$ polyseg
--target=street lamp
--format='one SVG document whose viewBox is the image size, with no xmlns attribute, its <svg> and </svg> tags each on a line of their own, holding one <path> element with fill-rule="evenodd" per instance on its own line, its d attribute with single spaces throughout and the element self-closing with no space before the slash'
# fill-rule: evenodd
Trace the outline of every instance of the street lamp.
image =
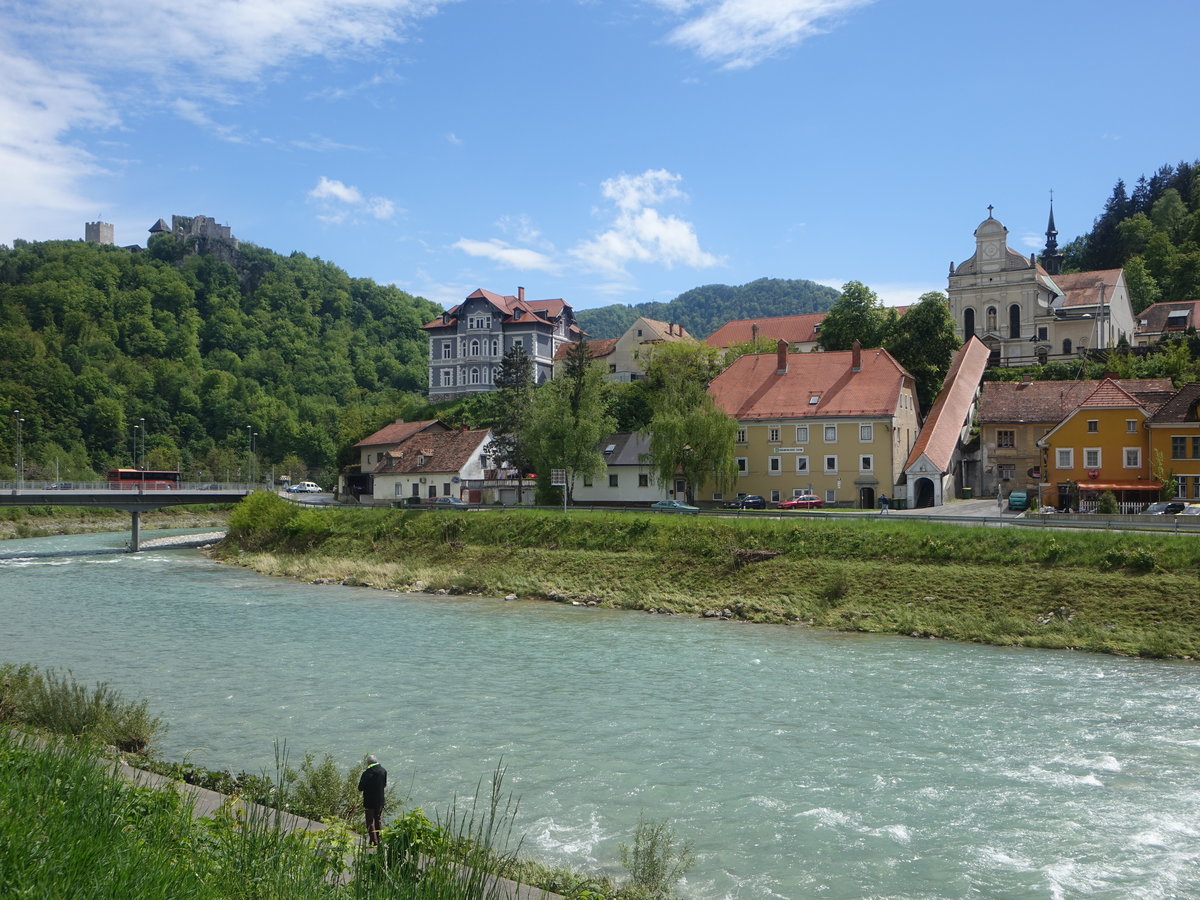
<svg viewBox="0 0 1200 900">
<path fill-rule="evenodd" d="M 132 435 L 131 439 L 132 449 L 132 467 L 137 470 L 138 466 L 138 433 L 139 425 L 135 424 L 132 427 Z"/>
<path fill-rule="evenodd" d="M 146 470 L 146 436 L 145 421 L 144 417 L 139 418 L 141 433 L 141 468 Z"/>
<path fill-rule="evenodd" d="M 13 414 L 16 431 L 16 460 L 17 490 L 21 489 L 23 478 L 23 457 L 22 434 L 22 426 L 24 419 L 20 417 L 19 410 L 14 408 Z"/>
</svg>

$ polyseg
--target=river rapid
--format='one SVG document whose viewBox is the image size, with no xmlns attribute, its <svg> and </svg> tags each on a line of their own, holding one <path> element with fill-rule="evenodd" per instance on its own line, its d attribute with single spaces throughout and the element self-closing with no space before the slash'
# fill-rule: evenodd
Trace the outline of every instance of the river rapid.
<svg viewBox="0 0 1200 900">
<path fill-rule="evenodd" d="M 432 813 L 473 792 L 503 762 L 507 788 L 521 800 L 516 824 L 527 852 L 551 861 L 620 874 L 618 844 L 629 841 L 640 813 L 668 821 L 699 855 L 681 890 L 689 898 L 1167 898 L 1200 896 L 1200 669 L 1198 665 L 755 625 L 517 601 L 424 595 L 300 584 L 214 563 L 190 549 L 138 553 L 0 559 L 0 659 L 72 670 L 84 682 L 106 681 L 130 698 L 145 698 L 169 725 L 160 752 L 211 767 L 274 772 L 273 740 L 286 741 L 294 763 L 304 751 L 330 752 L 347 766 L 373 751 L 389 770 L 391 781 Z M 3 556 L 121 547 L 127 535 L 81 535 L 0 543 Z"/>
</svg>

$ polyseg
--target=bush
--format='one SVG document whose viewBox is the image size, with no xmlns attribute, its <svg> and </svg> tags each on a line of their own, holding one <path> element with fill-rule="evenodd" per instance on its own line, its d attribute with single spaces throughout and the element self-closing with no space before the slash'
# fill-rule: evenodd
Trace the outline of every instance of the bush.
<svg viewBox="0 0 1200 900">
<path fill-rule="evenodd" d="M 624 844 L 620 845 L 621 862 L 630 876 L 631 886 L 643 892 L 646 897 L 655 899 L 672 897 L 674 886 L 694 864 L 695 858 L 690 842 L 678 843 L 673 830 L 668 823 L 647 819 L 642 815 L 635 830 L 632 848 Z"/>
</svg>

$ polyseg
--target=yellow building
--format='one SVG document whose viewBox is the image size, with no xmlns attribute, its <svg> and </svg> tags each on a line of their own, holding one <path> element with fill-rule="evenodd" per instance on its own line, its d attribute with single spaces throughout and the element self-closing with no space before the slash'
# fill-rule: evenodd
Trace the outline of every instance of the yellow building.
<svg viewBox="0 0 1200 900">
<path fill-rule="evenodd" d="M 787 341 L 779 340 L 776 354 L 751 354 L 740 357 L 712 381 L 709 390 L 717 406 L 738 421 L 736 449 L 738 476 L 734 494 L 758 494 L 774 502 L 809 493 L 816 493 L 827 504 L 873 509 L 883 493 L 893 497 L 906 458 L 915 442 L 919 425 L 913 377 L 885 350 L 877 349 L 789 354 Z M 711 500 L 725 499 L 722 494 L 709 491 Z"/>
<path fill-rule="evenodd" d="M 1161 461 L 1162 475 L 1174 477 L 1176 484 L 1175 497 L 1200 503 L 1200 382 L 1193 382 L 1183 387 L 1148 420 L 1150 451 L 1150 463 L 1153 469 Z"/>
<path fill-rule="evenodd" d="M 1162 484 L 1151 477 L 1149 435 L 1146 423 L 1153 411 L 1112 379 L 1105 379 L 1086 399 L 1037 443 L 1042 450 L 1040 504 L 1063 508 L 1073 506 L 1071 484 L 1079 486 L 1079 508 L 1092 509 L 1101 492 L 1112 491 L 1116 496 L 1123 512 L 1136 512 L 1158 497 Z"/>
</svg>

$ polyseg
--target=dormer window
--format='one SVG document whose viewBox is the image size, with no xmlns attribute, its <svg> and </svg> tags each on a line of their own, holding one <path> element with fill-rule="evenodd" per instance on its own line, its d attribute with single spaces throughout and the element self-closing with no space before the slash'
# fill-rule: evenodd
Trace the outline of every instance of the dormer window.
<svg viewBox="0 0 1200 900">
<path fill-rule="evenodd" d="M 426 457 L 422 454 L 418 454 L 416 463 L 417 467 L 421 467 L 425 465 Z"/>
<path fill-rule="evenodd" d="M 811 393 L 808 401 L 809 405 L 817 405 L 819 402 L 820 394 L 816 393 Z"/>
</svg>

